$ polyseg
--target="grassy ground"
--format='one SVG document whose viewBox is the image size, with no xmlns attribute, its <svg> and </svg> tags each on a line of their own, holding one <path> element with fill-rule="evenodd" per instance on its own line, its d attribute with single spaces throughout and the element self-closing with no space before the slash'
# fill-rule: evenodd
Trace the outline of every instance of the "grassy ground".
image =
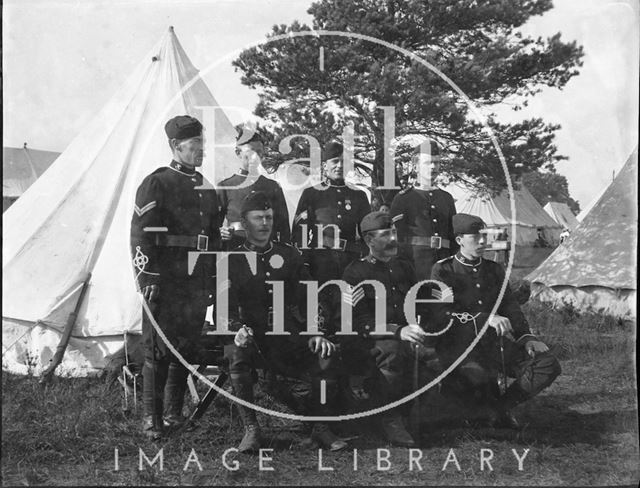
<svg viewBox="0 0 640 488">
<path fill-rule="evenodd" d="M 237 472 L 226 469 L 221 460 L 224 450 L 237 445 L 242 433 L 236 413 L 225 399 L 219 397 L 195 431 L 178 433 L 158 444 L 146 440 L 139 433 L 139 415 L 123 413 L 121 389 L 118 385 L 106 386 L 100 379 L 56 379 L 51 385 L 41 388 L 36 379 L 2 375 L 2 485 L 257 485 L 563 485 L 636 485 L 639 474 L 638 430 L 635 366 L 635 324 L 620 324 L 610 318 L 594 315 L 580 315 L 569 309 L 557 313 L 538 303 L 529 303 L 525 310 L 541 335 L 557 351 L 564 372 L 550 388 L 515 412 L 526 427 L 520 432 L 489 429 L 462 421 L 458 412 L 446 405 L 435 409 L 439 415 L 423 415 L 420 472 L 415 462 L 410 470 L 409 450 L 384 446 L 368 422 L 363 422 L 361 435 L 351 443 L 357 451 L 357 471 L 353 467 L 354 451 L 324 454 L 323 466 L 334 471 L 318 471 L 318 450 L 306 443 L 299 423 L 264 416 L 260 418 L 273 452 L 263 466 L 272 466 L 274 471 L 260 471 L 257 457 L 228 455 L 227 464 L 240 463 Z M 138 470 L 140 449 L 151 459 L 163 448 L 164 470 L 157 465 Z M 482 448 L 492 450 L 491 468 L 481 470 L 480 457 Z M 382 461 L 378 470 L 377 449 L 389 449 L 389 463 Z M 203 471 L 192 461 L 187 470 L 183 469 L 193 448 Z M 512 449 L 521 457 L 529 449 L 520 471 Z M 114 470 L 114 451 L 119 450 L 119 471 Z M 453 459 L 442 469 L 452 448 L 460 470 Z"/>
</svg>

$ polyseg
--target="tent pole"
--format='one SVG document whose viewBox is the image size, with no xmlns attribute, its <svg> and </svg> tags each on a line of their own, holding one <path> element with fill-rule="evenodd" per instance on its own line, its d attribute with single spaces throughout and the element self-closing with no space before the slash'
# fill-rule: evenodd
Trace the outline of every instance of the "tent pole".
<svg viewBox="0 0 640 488">
<path fill-rule="evenodd" d="M 73 329 L 77 320 L 78 314 L 88 287 L 89 282 L 91 278 L 91 273 L 88 273 L 82 283 L 80 294 L 73 312 L 70 314 L 64 327 L 62 337 L 56 349 L 56 351 L 48 367 L 42 374 L 39 381 L 41 384 L 48 382 L 51 378 L 55 370 L 62 360 L 68 344 Z"/>
</svg>

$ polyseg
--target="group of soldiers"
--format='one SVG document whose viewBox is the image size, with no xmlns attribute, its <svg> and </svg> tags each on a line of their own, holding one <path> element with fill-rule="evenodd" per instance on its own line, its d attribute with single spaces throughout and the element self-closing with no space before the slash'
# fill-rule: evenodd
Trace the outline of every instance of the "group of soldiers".
<svg viewBox="0 0 640 488">
<path fill-rule="evenodd" d="M 228 311 L 224 356 L 245 431 L 238 451 L 257 452 L 263 442 L 253 405 L 256 369 L 263 368 L 285 377 L 305 378 L 310 386 L 309 396 L 297 406 L 297 413 L 315 417 L 339 416 L 354 405 L 345 399 L 369 398 L 371 407 L 380 407 L 404 398 L 416 384 L 412 358 L 420 358 L 419 385 L 424 385 L 464 354 L 468 353 L 441 385 L 455 397 L 490 406 L 492 426 L 519 427 L 510 410 L 551 384 L 561 371 L 557 360 L 531 332 L 518 303 L 507 285 L 496 312 L 491 314 L 506 275 L 500 265 L 481 257 L 486 241 L 481 218 L 456 213 L 452 196 L 432 185 L 406 184 L 386 211 L 372 211 L 365 192 L 344 182 L 342 145 L 332 140 L 322 149 L 322 183 L 303 190 L 291 227 L 282 188 L 274 181 L 261 176 L 246 185 L 250 166 L 264 157 L 264 143 L 256 132 L 240 131 L 236 151 L 241 163 L 237 174 L 211 187 L 197 170 L 204 158 L 202 124 L 191 116 L 177 116 L 164 126 L 173 156 L 171 163 L 147 176 L 138 188 L 131 227 L 131 248 L 137 283 L 144 300 L 143 339 L 145 354 L 143 370 L 144 434 L 158 440 L 166 429 L 184 423 L 182 412 L 188 372 L 166 344 L 171 344 L 188 362 L 196 361 L 207 307 L 217 303 L 215 256 L 201 254 L 193 269 L 189 269 L 189 252 L 236 251 L 229 256 Z M 405 422 L 406 409 L 401 405 L 381 411 L 377 419 L 387 441 L 397 446 L 412 446 L 416 443 Z M 338 450 L 348 447 L 329 422 L 307 422 L 312 439 L 325 449 Z M 406 313 L 407 295 L 420 280 L 438 280 L 419 287 L 413 317 Z M 317 301 L 308 301 L 308 282 L 318 282 Z M 274 292 L 284 296 L 284 310 L 274 306 Z M 466 351 L 486 324 L 486 331 L 474 349 Z M 417 151 L 412 158 L 421 165 L 425 155 Z M 268 333 L 279 323 L 283 323 L 281 334 Z M 432 176 L 438 175 L 438 164 L 430 161 Z M 338 334 L 345 322 L 353 334 Z M 381 302 L 385 305 L 382 319 L 378 316 Z M 158 328 L 168 341 L 158 337 Z"/>
</svg>

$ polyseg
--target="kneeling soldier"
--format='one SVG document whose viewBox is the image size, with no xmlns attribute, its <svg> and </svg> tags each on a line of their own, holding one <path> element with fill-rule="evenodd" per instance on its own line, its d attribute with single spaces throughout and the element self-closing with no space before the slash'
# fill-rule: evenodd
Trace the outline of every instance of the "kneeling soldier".
<svg viewBox="0 0 640 488">
<path fill-rule="evenodd" d="M 389 214 L 384 212 L 371 212 L 363 218 L 360 227 L 369 250 L 369 255 L 350 264 L 344 271 L 343 280 L 353 287 L 345 300 L 354 306 L 353 317 L 353 329 L 358 336 L 344 336 L 341 341 L 342 353 L 346 369 L 352 374 L 374 379 L 374 392 L 380 404 L 385 405 L 403 397 L 407 392 L 404 386 L 411 375 L 411 349 L 413 344 L 422 344 L 426 338 L 426 334 L 418 324 L 408 324 L 404 312 L 405 295 L 416 282 L 413 266 L 408 260 L 397 258 L 398 247 L 396 231 Z M 382 413 L 381 424 L 388 441 L 395 445 L 411 447 L 415 445 L 415 441 L 405 428 L 399 407 Z M 362 285 L 363 280 L 375 280 L 383 285 L 386 293 L 386 329 L 391 335 L 375 335 L 375 318 L 376 304 L 380 299 L 372 285 Z"/>
<path fill-rule="evenodd" d="M 230 283 L 229 294 L 229 329 L 237 332 L 233 342 L 225 347 L 225 356 L 229 363 L 230 376 L 236 397 L 250 403 L 254 402 L 252 368 L 257 366 L 266 367 L 279 374 L 299 377 L 307 372 L 311 381 L 311 396 L 309 404 L 309 414 L 317 416 L 337 415 L 334 409 L 339 370 L 336 362 L 335 345 L 323 336 L 304 337 L 298 334 L 306 328 L 296 317 L 304 316 L 305 311 L 298 309 L 296 305 L 306 303 L 306 290 L 301 282 L 312 280 L 298 250 L 293 246 L 271 241 L 274 214 L 271 202 L 263 192 L 256 192 L 247 196 L 242 204 L 241 220 L 246 233 L 246 242 L 233 251 L 253 253 L 257 259 L 257 269 L 252 269 L 246 255 L 231 255 L 229 266 Z M 261 436 L 254 409 L 243 406 L 238 406 L 245 429 L 245 434 L 239 447 L 240 452 L 256 451 L 260 448 Z M 343 449 L 348 445 L 332 433 L 326 423 L 314 422 L 311 437 L 323 447 L 333 450 Z M 266 335 L 273 327 L 273 311 L 274 291 L 284 290 L 284 327 L 287 335 Z M 321 401 L 321 381 L 325 383 L 325 401 Z M 282 283 L 282 288 L 268 282 Z"/>
<path fill-rule="evenodd" d="M 475 398 L 490 406 L 492 410 L 491 424 L 495 427 L 518 428 L 518 423 L 511 413 L 511 409 L 520 403 L 534 396 L 551 384 L 560 373 L 560 365 L 547 346 L 533 335 L 516 299 L 507 284 L 504 295 L 494 316 L 489 315 L 499 297 L 499 293 L 505 278 L 505 273 L 501 265 L 481 257 L 487 239 L 482 231 L 486 224 L 478 217 L 466 214 L 458 214 L 453 217 L 453 227 L 460 250 L 456 255 L 443 259 L 435 264 L 432 271 L 432 278 L 445 284 L 453 290 L 453 303 L 441 303 L 436 306 L 435 318 L 431 325 L 440 330 L 453 321 L 451 328 L 440 338 L 436 348 L 443 367 L 448 367 L 465 351 L 489 319 L 489 328 L 478 344 L 454 371 L 445 384 L 453 385 L 459 395 L 472 393 Z M 517 379 L 506 388 L 506 375 Z"/>
</svg>

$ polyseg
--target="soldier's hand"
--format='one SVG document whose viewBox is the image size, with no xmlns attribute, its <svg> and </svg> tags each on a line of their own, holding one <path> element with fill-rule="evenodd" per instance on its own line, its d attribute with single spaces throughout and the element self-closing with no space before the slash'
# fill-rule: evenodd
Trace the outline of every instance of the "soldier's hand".
<svg viewBox="0 0 640 488">
<path fill-rule="evenodd" d="M 233 235 L 233 227 L 220 227 L 219 229 L 222 242 L 223 241 L 230 241 Z"/>
<path fill-rule="evenodd" d="M 149 302 L 155 302 L 159 295 L 160 289 L 159 290 L 159 285 L 150 285 L 148 286 L 147 286 L 142 289 L 142 293 L 145 300 Z"/>
<path fill-rule="evenodd" d="M 489 326 L 495 329 L 498 336 L 504 336 L 514 332 L 510 322 L 508 318 L 498 315 L 494 315 L 489 321 Z"/>
<path fill-rule="evenodd" d="M 548 346 L 542 342 L 537 340 L 531 340 L 526 342 L 525 347 L 526 352 L 534 359 L 537 353 L 543 353 L 549 350 Z"/>
<path fill-rule="evenodd" d="M 411 342 L 419 344 L 423 343 L 427 336 L 425 332 L 419 325 L 415 324 L 410 324 L 405 326 L 400 329 L 400 339 L 402 340 Z"/>
<path fill-rule="evenodd" d="M 319 353 L 322 358 L 328 357 L 336 350 L 336 346 L 332 342 L 325 338 L 321 336 L 315 336 L 309 339 L 308 344 L 309 349 L 315 354 Z"/>
<path fill-rule="evenodd" d="M 234 339 L 234 344 L 238 347 L 242 348 L 247 347 L 253 336 L 254 335 L 253 330 L 245 325 L 236 333 Z"/>
</svg>

